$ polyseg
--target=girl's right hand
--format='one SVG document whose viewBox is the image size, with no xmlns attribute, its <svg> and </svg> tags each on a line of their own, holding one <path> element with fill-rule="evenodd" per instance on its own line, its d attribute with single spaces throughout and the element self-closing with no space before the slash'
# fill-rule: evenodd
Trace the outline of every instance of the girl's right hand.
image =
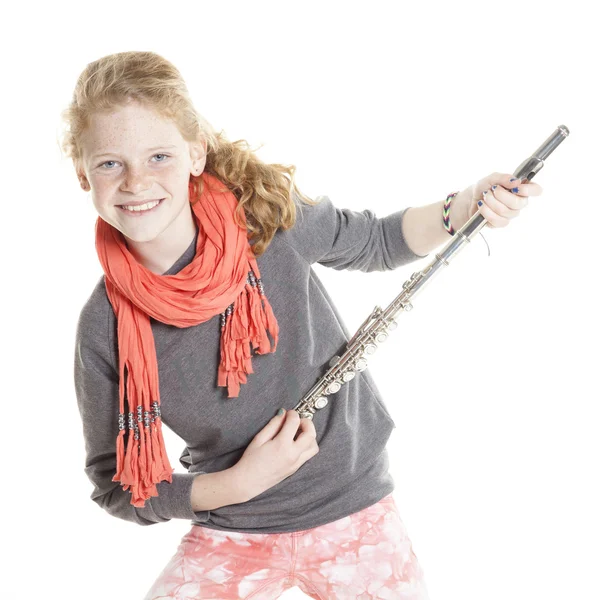
<svg viewBox="0 0 600 600">
<path fill-rule="evenodd" d="M 273 417 L 262 430 L 258 432 L 246 449 L 239 461 L 231 468 L 240 486 L 247 494 L 248 500 L 262 493 L 294 473 L 307 461 L 320 451 L 316 439 L 316 432 L 312 419 L 302 418 L 296 410 L 291 409 L 280 416 Z M 297 439 L 294 438 L 299 431 Z"/>
</svg>

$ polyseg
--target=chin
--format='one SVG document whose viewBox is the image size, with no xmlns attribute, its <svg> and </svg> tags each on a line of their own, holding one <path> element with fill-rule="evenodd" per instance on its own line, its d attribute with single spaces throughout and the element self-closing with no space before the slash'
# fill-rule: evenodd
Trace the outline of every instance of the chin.
<svg viewBox="0 0 600 600">
<path fill-rule="evenodd" d="M 130 223 L 119 218 L 116 218 L 108 222 L 124 236 L 127 241 L 137 243 L 146 243 L 154 240 L 161 235 L 168 226 L 168 222 L 162 222 L 162 219 L 153 219 L 152 222 L 142 223 L 145 217 L 130 219 L 134 222 Z M 134 221 L 140 221 L 138 224 Z"/>
<path fill-rule="evenodd" d="M 157 238 L 160 235 L 161 231 L 143 232 L 128 232 L 127 230 L 119 229 L 127 241 L 137 243 L 144 243 L 151 242 Z"/>
<path fill-rule="evenodd" d="M 120 220 L 116 219 L 112 221 L 106 221 L 113 227 L 121 233 L 127 241 L 138 243 L 150 242 L 158 237 L 165 228 L 162 224 L 155 223 L 150 226 L 146 226 L 132 227 L 131 225 L 125 224 Z"/>
</svg>

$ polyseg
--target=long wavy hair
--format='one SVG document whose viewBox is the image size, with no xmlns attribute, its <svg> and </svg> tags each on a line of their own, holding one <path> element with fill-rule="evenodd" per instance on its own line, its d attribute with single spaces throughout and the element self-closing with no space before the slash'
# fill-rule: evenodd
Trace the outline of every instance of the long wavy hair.
<svg viewBox="0 0 600 600">
<path fill-rule="evenodd" d="M 206 142 L 207 152 L 205 170 L 219 179 L 232 191 L 238 200 L 235 218 L 238 225 L 242 225 L 241 210 L 245 211 L 249 241 L 255 256 L 263 255 L 278 229 L 290 229 L 296 221 L 294 194 L 309 205 L 319 204 L 300 192 L 294 180 L 296 167 L 292 165 L 266 164 L 258 158 L 245 140 L 228 141 L 222 130 L 218 134 L 195 108 L 185 83 L 178 69 L 166 59 L 156 53 L 144 51 L 128 51 L 105 56 L 87 65 L 78 78 L 70 105 L 60 114 L 65 126 L 59 143 L 64 156 L 72 159 L 76 171 L 83 171 L 80 137 L 87 128 L 91 114 L 107 112 L 134 100 L 155 111 L 164 118 L 172 120 L 185 140 L 191 143 Z M 190 180 L 197 199 L 203 191 L 203 179 L 191 175 Z"/>
</svg>

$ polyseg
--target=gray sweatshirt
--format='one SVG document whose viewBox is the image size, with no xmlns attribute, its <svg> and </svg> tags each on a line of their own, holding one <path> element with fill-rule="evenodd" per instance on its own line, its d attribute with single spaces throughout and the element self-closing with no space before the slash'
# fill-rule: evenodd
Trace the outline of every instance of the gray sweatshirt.
<svg viewBox="0 0 600 600">
<path fill-rule="evenodd" d="M 265 253 L 257 259 L 265 292 L 280 327 L 277 351 L 251 357 L 254 373 L 248 374 L 237 398 L 227 398 L 227 388 L 217 386 L 220 334 L 220 314 L 196 326 L 181 329 L 151 319 L 158 363 L 162 421 L 187 444 L 178 459 L 187 472 L 173 472 L 173 481 L 157 483 L 158 496 L 150 498 L 142 509 L 130 505 L 131 494 L 111 479 L 116 471 L 116 444 L 119 411 L 117 323 L 101 277 L 81 311 L 77 325 L 74 370 L 75 389 L 85 444 L 85 472 L 94 486 L 90 498 L 111 515 L 144 526 L 175 519 L 190 519 L 193 525 L 251 533 L 274 533 L 304 530 L 335 521 L 372 505 L 395 490 L 385 445 L 395 425 L 367 368 L 343 386 L 313 418 L 319 451 L 290 476 L 249 501 L 208 511 L 192 511 L 191 486 L 196 475 L 224 470 L 236 464 L 253 438 L 281 408 L 292 409 L 329 367 L 331 357 L 342 354 L 352 336 L 311 265 L 315 262 L 339 270 L 388 271 L 421 258 L 410 250 L 403 239 L 401 224 L 406 208 L 379 219 L 370 209 L 361 212 L 336 208 L 327 196 L 320 196 L 318 206 L 309 206 L 295 198 L 298 214 L 294 228 L 277 231 Z M 176 274 L 194 259 L 196 239 L 165 274 Z"/>
</svg>

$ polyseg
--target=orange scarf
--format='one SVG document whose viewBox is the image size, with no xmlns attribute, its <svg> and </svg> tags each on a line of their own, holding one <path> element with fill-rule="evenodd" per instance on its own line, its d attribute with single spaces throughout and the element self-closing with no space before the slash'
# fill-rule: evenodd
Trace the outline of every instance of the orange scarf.
<svg viewBox="0 0 600 600">
<path fill-rule="evenodd" d="M 228 397 L 238 397 L 241 383 L 247 383 L 246 374 L 252 373 L 250 343 L 259 355 L 275 351 L 278 340 L 278 325 L 263 288 L 257 263 L 249 244 L 247 230 L 235 224 L 234 213 L 238 203 L 234 194 L 214 176 L 204 172 L 201 176 L 205 185 L 197 202 L 192 203 L 192 211 L 199 228 L 195 258 L 176 275 L 157 275 L 141 265 L 129 251 L 120 232 L 99 217 L 96 223 L 96 248 L 105 276 L 106 291 L 116 316 L 119 360 L 119 433 L 117 439 L 117 470 L 112 481 L 119 481 L 125 490 L 130 489 L 132 506 L 144 507 L 146 499 L 158 495 L 156 483 L 165 480 L 171 483 L 173 470 L 168 459 L 161 430 L 160 397 L 157 360 L 150 318 L 180 328 L 198 325 L 221 313 L 221 359 L 218 369 L 218 386 L 228 386 Z M 129 435 L 125 454 L 125 386 L 127 390 Z M 190 180 L 189 195 L 191 202 L 196 196 L 196 184 Z M 267 333 L 267 327 L 274 341 L 272 350 Z"/>
</svg>

